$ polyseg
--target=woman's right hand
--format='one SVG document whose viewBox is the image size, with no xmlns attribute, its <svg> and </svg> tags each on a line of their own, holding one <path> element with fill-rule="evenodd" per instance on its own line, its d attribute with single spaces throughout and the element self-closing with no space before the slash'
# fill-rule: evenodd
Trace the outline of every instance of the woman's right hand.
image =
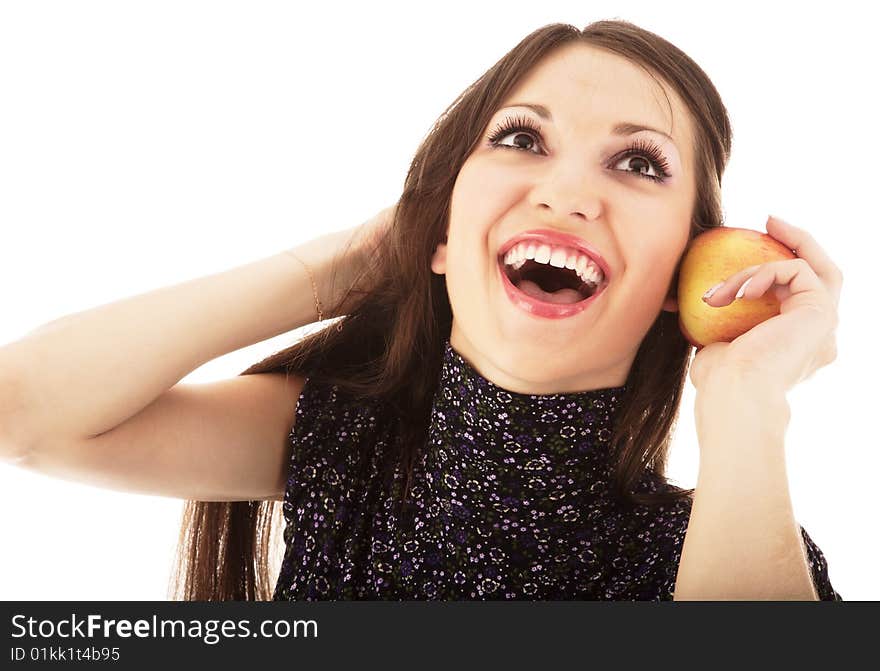
<svg viewBox="0 0 880 671">
<path fill-rule="evenodd" d="M 384 209 L 365 222 L 348 230 L 351 234 L 351 249 L 350 253 L 355 259 L 355 263 L 369 259 L 380 244 L 382 239 L 389 230 L 396 212 L 397 203 Z"/>
<path fill-rule="evenodd" d="M 319 271 L 316 280 L 321 301 L 325 309 L 325 319 L 347 314 L 351 305 L 345 302 L 339 310 L 330 313 L 336 301 L 342 298 L 364 272 L 379 245 L 390 229 L 397 207 L 396 203 L 379 212 L 366 221 L 356 226 L 326 235 L 309 243 L 320 245 L 321 251 L 316 253 L 317 258 L 328 258 L 327 251 L 333 260 Z"/>
</svg>

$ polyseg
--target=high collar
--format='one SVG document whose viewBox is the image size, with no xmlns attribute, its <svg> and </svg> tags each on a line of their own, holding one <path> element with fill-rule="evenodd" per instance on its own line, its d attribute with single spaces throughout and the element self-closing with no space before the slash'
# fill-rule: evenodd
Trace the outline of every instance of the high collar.
<svg viewBox="0 0 880 671">
<path fill-rule="evenodd" d="M 622 401 L 625 386 L 575 392 L 547 394 L 525 394 L 504 389 L 484 377 L 460 354 L 454 350 L 447 338 L 444 347 L 443 362 L 431 417 L 432 433 L 436 438 L 441 433 L 460 447 L 517 469 L 516 462 L 525 467 L 536 458 L 551 463 L 572 465 L 572 456 L 577 460 L 607 454 L 614 422 L 614 416 Z"/>
</svg>

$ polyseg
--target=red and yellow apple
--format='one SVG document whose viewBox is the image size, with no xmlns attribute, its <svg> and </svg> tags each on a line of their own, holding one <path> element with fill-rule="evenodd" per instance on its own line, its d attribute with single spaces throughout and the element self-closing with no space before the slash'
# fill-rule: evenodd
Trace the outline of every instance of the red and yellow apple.
<svg viewBox="0 0 880 671">
<path fill-rule="evenodd" d="M 680 328 L 688 342 L 699 348 L 714 342 L 730 342 L 756 325 L 780 313 L 780 304 L 770 289 L 760 298 L 735 300 L 725 306 L 713 307 L 702 300 L 703 294 L 712 286 L 729 278 L 745 268 L 773 261 L 796 258 L 795 254 L 783 244 L 771 236 L 756 230 L 723 226 L 711 229 L 700 234 L 689 243 L 680 267 L 677 294 Z"/>
</svg>

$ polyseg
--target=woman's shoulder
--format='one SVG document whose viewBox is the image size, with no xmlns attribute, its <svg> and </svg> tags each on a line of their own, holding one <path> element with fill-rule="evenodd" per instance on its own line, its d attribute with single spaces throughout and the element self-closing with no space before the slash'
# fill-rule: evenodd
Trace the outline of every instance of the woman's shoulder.
<svg viewBox="0 0 880 671">
<path fill-rule="evenodd" d="M 296 410 L 296 418 L 289 436 L 290 457 L 287 469 L 287 480 L 285 499 L 288 503 L 310 493 L 323 499 L 332 492 L 334 497 L 343 492 L 363 492 L 368 490 L 374 462 L 381 462 L 391 435 L 391 425 L 384 402 L 374 398 L 360 398 L 339 384 L 313 374 L 306 378 Z M 288 504 L 284 513 L 289 515 L 292 509 Z"/>
<path fill-rule="evenodd" d="M 358 433 L 376 427 L 389 415 L 387 405 L 378 398 L 364 398 L 355 394 L 337 382 L 333 382 L 318 375 L 309 375 L 305 379 L 297 405 L 295 423 L 290 437 L 300 439 L 316 435 L 320 437 L 337 434 L 345 438 L 357 438 Z"/>
</svg>

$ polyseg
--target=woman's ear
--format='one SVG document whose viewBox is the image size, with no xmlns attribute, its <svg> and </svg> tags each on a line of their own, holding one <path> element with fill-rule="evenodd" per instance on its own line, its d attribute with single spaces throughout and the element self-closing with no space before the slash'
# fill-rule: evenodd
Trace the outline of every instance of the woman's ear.
<svg viewBox="0 0 880 671">
<path fill-rule="evenodd" d="M 667 295 L 662 306 L 662 311 L 674 312 L 678 312 L 677 290 L 679 283 L 679 268 L 677 268 L 669 285 Z"/>
<path fill-rule="evenodd" d="M 447 245 L 444 237 L 444 242 L 438 243 L 438 244 L 433 255 L 432 254 L 431 267 L 432 271 L 436 274 L 441 275 L 446 273 L 446 253 Z"/>
</svg>

